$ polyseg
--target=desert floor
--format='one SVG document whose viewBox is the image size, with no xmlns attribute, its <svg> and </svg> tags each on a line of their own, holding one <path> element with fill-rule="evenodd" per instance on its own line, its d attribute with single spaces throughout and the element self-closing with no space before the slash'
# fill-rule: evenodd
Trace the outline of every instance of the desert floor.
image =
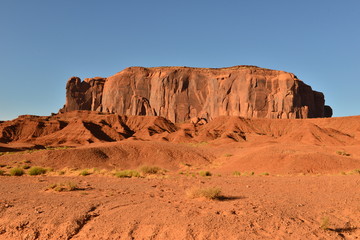
<svg viewBox="0 0 360 240">
<path fill-rule="evenodd" d="M 196 176 L 175 173 L 162 175 L 152 175 L 142 178 L 123 178 L 94 174 L 87 176 L 0 176 L 0 239 L 6 239 L 360 239 L 359 223 L 360 219 L 360 175 L 342 175 L 244 176 Z M 195 189 L 220 188 L 222 197 L 212 200 L 203 197 L 195 198 L 188 193 Z M 56 191 L 50 188 L 56 184 L 65 185 L 70 183 L 77 187 L 72 191 Z"/>
</svg>

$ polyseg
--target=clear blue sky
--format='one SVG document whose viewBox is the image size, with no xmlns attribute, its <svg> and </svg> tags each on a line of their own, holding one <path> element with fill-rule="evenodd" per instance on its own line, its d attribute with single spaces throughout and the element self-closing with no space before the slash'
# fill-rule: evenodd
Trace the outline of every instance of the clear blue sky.
<svg viewBox="0 0 360 240">
<path fill-rule="evenodd" d="M 57 112 L 65 102 L 65 87 L 67 79 L 72 76 L 78 76 L 82 78 L 98 76 L 106 77 L 114 74 L 129 66 L 169 66 L 224 67 L 238 65 L 252 65 L 291 72 L 318 91 L 325 93 L 327 104 L 332 106 L 335 116 L 360 115 L 360 0 L 337 1 L 333 0 L 308 0 L 298 1 L 280 0 L 226 1 L 198 0 L 194 1 L 184 0 L 180 1 L 170 0 L 117 1 L 69 0 L 56 1 L 44 0 L 0 0 L 0 120 L 12 119 L 23 114 L 48 115 L 52 112 Z"/>
</svg>

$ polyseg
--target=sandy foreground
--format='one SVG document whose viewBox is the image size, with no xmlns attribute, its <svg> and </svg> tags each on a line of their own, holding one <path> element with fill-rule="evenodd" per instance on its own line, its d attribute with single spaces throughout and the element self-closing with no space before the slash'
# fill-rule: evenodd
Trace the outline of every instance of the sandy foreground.
<svg viewBox="0 0 360 240">
<path fill-rule="evenodd" d="M 84 176 L 26 176 L 16 177 L 4 176 L 0 177 L 0 239 L 360 239 L 360 175 L 339 175 L 235 176 L 229 175 L 205 177 L 181 175 L 177 173 L 168 174 L 143 178 L 120 178 L 96 175 Z M 194 188 L 221 188 L 222 199 L 212 200 L 202 198 L 193 198 L 187 193 Z M 58 192 L 47 188 L 55 184 L 70 183 L 78 187 L 73 191 Z"/>
</svg>

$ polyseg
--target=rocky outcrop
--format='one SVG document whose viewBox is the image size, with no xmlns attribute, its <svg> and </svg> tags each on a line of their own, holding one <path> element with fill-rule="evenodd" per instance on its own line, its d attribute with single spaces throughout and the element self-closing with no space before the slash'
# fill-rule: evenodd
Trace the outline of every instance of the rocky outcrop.
<svg viewBox="0 0 360 240">
<path fill-rule="evenodd" d="M 85 79 L 82 81 L 77 77 L 71 77 L 68 81 L 66 87 L 66 103 L 63 109 L 59 110 L 62 112 L 67 112 L 75 110 L 83 110 L 102 111 L 102 99 L 104 84 L 107 78 L 102 78 L 98 77 Z"/>
<path fill-rule="evenodd" d="M 330 117 L 332 113 L 331 107 L 325 106 L 324 94 L 315 91 L 291 73 L 261 68 L 253 66 L 237 66 L 233 67 L 214 69 L 210 68 L 166 67 L 145 68 L 141 67 L 130 67 L 106 79 L 100 78 L 86 79 L 82 82 L 76 77 L 71 78 L 67 84 L 66 104 L 59 112 L 65 112 L 73 110 L 91 110 L 128 115 L 162 116 L 174 122 L 185 122 L 195 118 L 204 119 L 208 121 L 218 116 L 239 116 L 249 118 L 282 118 L 280 119 Z"/>
</svg>

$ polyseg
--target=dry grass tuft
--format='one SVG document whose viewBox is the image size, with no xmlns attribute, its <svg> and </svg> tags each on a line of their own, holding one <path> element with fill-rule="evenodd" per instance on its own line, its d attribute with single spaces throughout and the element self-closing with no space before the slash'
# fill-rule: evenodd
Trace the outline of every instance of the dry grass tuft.
<svg viewBox="0 0 360 240">
<path fill-rule="evenodd" d="M 200 170 L 199 175 L 204 177 L 208 176 L 212 176 L 212 173 L 209 171 L 201 171 Z"/>
<path fill-rule="evenodd" d="M 320 228 L 324 230 L 328 230 L 329 228 L 330 222 L 329 217 L 324 217 L 321 222 Z"/>
<path fill-rule="evenodd" d="M 51 189 L 58 192 L 70 191 L 74 191 L 79 189 L 77 185 L 75 183 L 71 182 L 66 182 L 68 183 L 55 183 L 50 185 L 46 190 L 51 190 Z"/>
<path fill-rule="evenodd" d="M 207 188 L 192 188 L 190 189 L 186 192 L 188 197 L 193 198 L 205 198 L 211 200 L 218 200 L 222 198 L 221 191 L 221 189 L 217 187 L 209 187 Z"/>
<path fill-rule="evenodd" d="M 17 168 L 12 168 L 9 172 L 11 176 L 21 176 L 25 174 L 24 170 L 21 168 L 19 168 L 15 167 Z"/>
<path fill-rule="evenodd" d="M 91 174 L 88 170 L 84 169 L 86 170 L 83 170 L 78 174 L 82 176 L 87 176 Z"/>
<path fill-rule="evenodd" d="M 162 169 L 156 166 L 143 166 L 141 167 L 140 168 L 140 172 L 143 174 L 156 174 L 160 172 L 161 170 Z"/>
<path fill-rule="evenodd" d="M 350 156 L 352 155 L 344 151 L 336 151 L 337 154 L 343 156 Z"/>
<path fill-rule="evenodd" d="M 124 171 L 119 171 L 114 174 L 117 177 L 121 178 L 125 178 L 140 177 L 140 176 L 139 172 L 138 172 L 134 170 L 122 170 Z"/>
<path fill-rule="evenodd" d="M 48 171 L 44 168 L 40 167 L 31 167 L 28 172 L 28 174 L 33 176 L 36 175 L 41 175 L 46 173 Z"/>
</svg>

